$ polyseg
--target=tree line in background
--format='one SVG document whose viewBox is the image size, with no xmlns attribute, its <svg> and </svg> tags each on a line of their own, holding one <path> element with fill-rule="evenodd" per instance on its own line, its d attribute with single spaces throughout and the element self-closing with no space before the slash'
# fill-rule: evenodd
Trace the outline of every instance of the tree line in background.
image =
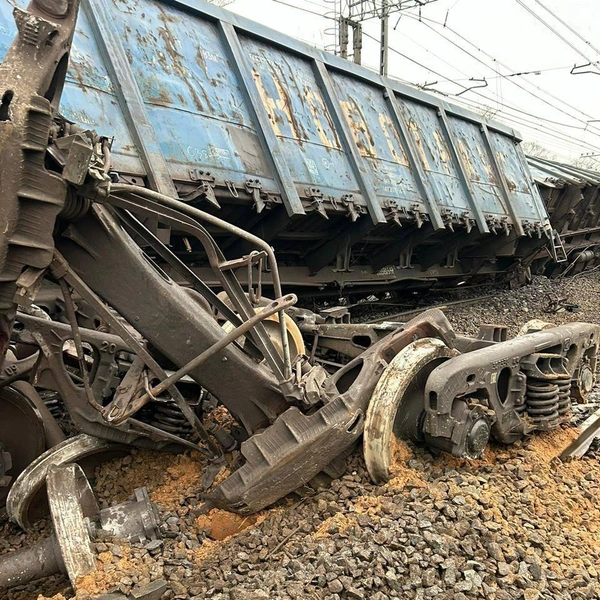
<svg viewBox="0 0 600 600">
<path fill-rule="evenodd" d="M 563 159 L 537 142 L 533 141 L 523 141 L 521 145 L 526 155 L 537 158 L 566 163 L 578 168 L 595 171 L 600 171 L 600 155 L 596 157 L 590 156 L 581 156 L 572 160 L 567 160 Z"/>
</svg>

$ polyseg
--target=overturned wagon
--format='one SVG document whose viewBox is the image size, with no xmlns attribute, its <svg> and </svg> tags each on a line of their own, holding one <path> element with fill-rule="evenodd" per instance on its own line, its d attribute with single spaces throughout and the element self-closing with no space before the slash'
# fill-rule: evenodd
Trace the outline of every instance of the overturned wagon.
<svg viewBox="0 0 600 600">
<path fill-rule="evenodd" d="M 329 308 L 319 313 L 296 307 L 297 296 L 285 293 L 281 278 L 290 255 L 277 239 L 285 231 L 324 236 L 322 227 L 340 228 L 312 254 L 323 262 L 338 242 L 393 232 L 399 249 L 415 238 L 415 257 L 450 249 L 440 243 L 445 235 L 477 254 L 486 235 L 496 256 L 546 233 L 549 227 L 512 134 L 417 93 L 344 64 L 207 6 L 201 12 L 178 3 L 110 4 L 89 0 L 80 14 L 77 0 L 37 0 L 13 12 L 18 31 L 0 66 L 0 232 L 0 341 L 4 364 L 0 377 L 0 495 L 11 518 L 26 528 L 35 516 L 50 466 L 99 460 L 129 444 L 161 449 L 193 448 L 209 462 L 204 482 L 207 501 L 241 513 L 256 511 L 309 482 L 315 484 L 342 473 L 345 457 L 361 438 L 369 471 L 375 482 L 387 480 L 393 438 L 398 435 L 459 456 L 479 457 L 491 437 L 508 443 L 537 430 L 552 429 L 569 418 L 572 402 L 584 401 L 595 379 L 600 328 L 583 322 L 554 328 L 537 322 L 509 341 L 504 326 L 484 326 L 476 339 L 458 336 L 442 312 L 433 309 L 404 324 L 352 325 L 346 308 Z M 73 426 L 85 435 L 62 441 L 52 412 L 64 406 Z M 365 146 L 359 114 L 377 124 L 382 137 Z M 49 476 L 79 489 L 80 471 L 71 467 Z M 186 159 L 188 135 L 213 149 Z M 181 243 L 207 265 L 196 269 L 180 259 Z M 99 130 L 110 128 L 111 138 L 81 125 L 87 118 Z M 343 255 L 335 277 L 354 268 Z M 214 480 L 230 454 L 228 476 Z M 283 114 L 295 119 L 297 131 L 289 133 Z M 70 44 L 79 21 L 78 51 Z M 353 109 L 349 94 L 364 94 Z M 61 114 L 79 115 L 79 125 Z M 210 83 L 196 78 L 212 72 Z M 478 272 L 488 260 L 479 255 Z M 273 300 L 263 293 L 269 283 Z"/>
<path fill-rule="evenodd" d="M 551 254 L 541 249 L 531 255 L 531 272 L 552 277 L 567 275 L 574 275 L 583 271 L 597 267 L 600 262 L 600 173 L 571 166 L 540 158 L 528 157 L 528 163 L 547 209 L 552 226 L 560 238 L 566 260 L 562 262 L 556 262 Z"/>
<path fill-rule="evenodd" d="M 552 234 L 545 208 L 528 170 L 516 131 L 335 57 L 204 3 L 86 0 L 79 18 L 60 109 L 63 116 L 81 126 L 115 138 L 111 148 L 111 170 L 123 182 L 140 184 L 185 201 L 261 237 L 276 249 L 283 280 L 301 294 L 336 294 L 341 286 L 367 291 L 419 282 L 429 285 L 440 280 L 449 285 L 502 274 L 522 278 L 522 260 L 549 241 Z M 219 286 L 202 246 L 189 236 L 159 226 L 158 234 L 208 285 Z M 1 4 L 0 57 L 5 53 L 15 31 L 8 1 Z M 215 231 L 226 256 L 235 256 L 245 249 L 229 231 Z M 264 274 L 264 285 L 271 285 L 269 273 Z"/>
</svg>

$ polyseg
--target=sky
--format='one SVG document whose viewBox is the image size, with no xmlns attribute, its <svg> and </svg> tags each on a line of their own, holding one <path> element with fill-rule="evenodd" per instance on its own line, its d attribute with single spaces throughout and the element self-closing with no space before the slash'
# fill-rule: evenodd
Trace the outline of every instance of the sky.
<svg viewBox="0 0 600 600">
<path fill-rule="evenodd" d="M 600 0 L 437 0 L 417 9 L 411 9 L 390 16 L 390 41 L 389 76 L 443 94 L 448 101 L 461 104 L 509 125 L 519 132 L 526 141 L 536 142 L 554 154 L 558 159 L 574 161 L 583 155 L 592 155 L 592 164 L 600 165 Z M 327 18 L 340 0 L 234 0 L 227 9 L 323 49 L 333 48 L 336 40 L 331 31 L 335 22 Z M 379 53 L 379 21 L 371 20 L 364 23 L 363 65 L 378 71 Z M 593 73 L 571 74 L 571 69 L 588 64 L 592 66 L 574 69 Z"/>
</svg>

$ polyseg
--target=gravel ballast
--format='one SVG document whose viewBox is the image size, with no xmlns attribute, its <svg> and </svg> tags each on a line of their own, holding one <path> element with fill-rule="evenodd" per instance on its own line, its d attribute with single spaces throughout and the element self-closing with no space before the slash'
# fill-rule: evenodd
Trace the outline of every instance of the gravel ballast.
<svg viewBox="0 0 600 600">
<path fill-rule="evenodd" d="M 166 535 L 162 541 L 134 545 L 106 538 L 97 541 L 99 572 L 81 583 L 77 599 L 90 599 L 90 595 L 117 590 L 127 594 L 160 577 L 168 583 L 163 599 L 321 599 L 326 600 L 408 598 L 524 600 L 600 598 L 600 452 L 593 450 L 582 460 L 562 463 L 555 457 L 577 434 L 576 430 L 566 427 L 508 446 L 491 445 L 481 460 L 472 461 L 457 459 L 401 443 L 397 445 L 393 479 L 383 487 L 371 484 L 359 452 L 349 462 L 346 474 L 325 490 L 285 499 L 280 505 L 246 519 L 217 510 L 203 515 L 198 490 L 204 464 L 200 456 L 188 453 L 176 456 L 137 450 L 100 468 L 94 486 L 100 501 L 113 503 L 124 500 L 135 488 L 146 484 L 159 508 Z M 480 323 L 508 324 L 510 335 L 515 335 L 524 322 L 536 318 L 558 323 L 577 320 L 600 323 L 600 275 L 594 274 L 556 282 L 537 277 L 530 287 L 503 293 L 479 305 L 450 309 L 447 314 L 458 333 L 475 334 Z M 5 594 L 6 600 L 21 600 L 59 594 L 68 599 L 74 597 L 64 577 L 54 577 Z M 0 525 L 0 554 L 30 543 L 49 529 L 43 522 L 27 537 L 7 522 Z M 578 305 L 578 312 L 545 313 L 548 302 L 553 296 Z"/>
</svg>

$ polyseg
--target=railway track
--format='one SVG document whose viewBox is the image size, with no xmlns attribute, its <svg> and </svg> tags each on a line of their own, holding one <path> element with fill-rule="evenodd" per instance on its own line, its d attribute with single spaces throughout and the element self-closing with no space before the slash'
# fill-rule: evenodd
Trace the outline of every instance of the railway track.
<svg viewBox="0 0 600 600">
<path fill-rule="evenodd" d="M 484 295 L 436 304 L 422 305 L 417 308 L 385 315 L 371 319 L 365 322 L 370 324 L 374 324 L 401 319 L 408 319 L 426 310 L 434 308 L 445 310 L 454 307 L 460 307 L 472 305 L 490 299 L 497 297 L 493 294 Z"/>
</svg>

